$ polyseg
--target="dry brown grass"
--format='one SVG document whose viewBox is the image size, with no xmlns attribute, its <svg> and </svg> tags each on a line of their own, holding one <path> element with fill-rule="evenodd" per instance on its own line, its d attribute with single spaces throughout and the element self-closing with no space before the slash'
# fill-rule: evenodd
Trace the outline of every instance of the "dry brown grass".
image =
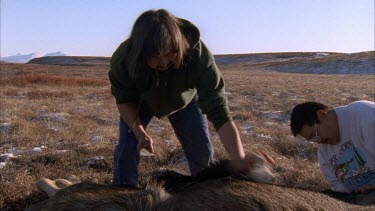
<svg viewBox="0 0 375 211">
<path fill-rule="evenodd" d="M 97 157 L 102 157 L 111 164 L 113 159 L 113 149 L 117 141 L 118 131 L 118 115 L 114 99 L 110 95 L 107 77 L 108 66 L 61 66 L 28 64 L 26 65 L 1 63 L 0 106 L 0 123 L 10 123 L 10 127 L 1 126 L 0 139 L 0 153 L 13 153 L 19 157 L 11 158 L 7 165 L 0 170 L 0 207 L 6 210 L 20 210 L 46 198 L 45 194 L 36 190 L 34 183 L 38 178 L 47 177 L 53 179 L 75 174 L 84 181 L 108 184 L 111 180 L 110 169 L 81 169 L 87 160 Z M 319 75 L 278 73 L 247 70 L 243 66 L 233 65 L 226 65 L 221 68 L 227 83 L 227 95 L 234 118 L 240 130 L 246 151 L 259 150 L 266 151 L 275 158 L 277 165 L 275 169 L 279 177 L 279 183 L 294 187 L 307 188 L 313 190 L 321 190 L 328 187 L 319 171 L 316 155 L 317 146 L 306 143 L 297 143 L 290 134 L 288 122 L 285 118 L 295 104 L 309 100 L 318 101 L 334 107 L 362 99 L 374 101 L 375 93 L 375 76 Z M 183 161 L 182 150 L 167 119 L 153 119 L 148 129 L 155 142 L 156 158 L 142 158 L 140 166 L 141 178 L 141 185 L 145 185 L 149 179 L 151 172 L 161 167 L 182 169 L 187 172 L 187 165 Z M 217 134 L 210 127 L 216 158 L 223 158 L 227 156 L 219 141 Z M 41 152 L 32 151 L 33 147 L 44 146 Z"/>
<path fill-rule="evenodd" d="M 70 78 L 62 76 L 56 76 L 45 74 L 37 74 L 31 73 L 33 74 L 24 74 L 9 78 L 0 78 L 0 83 L 4 85 L 23 86 L 29 85 L 32 84 L 42 85 L 69 86 L 103 86 L 108 84 L 108 82 L 104 80 L 97 79 L 77 78 Z"/>
</svg>

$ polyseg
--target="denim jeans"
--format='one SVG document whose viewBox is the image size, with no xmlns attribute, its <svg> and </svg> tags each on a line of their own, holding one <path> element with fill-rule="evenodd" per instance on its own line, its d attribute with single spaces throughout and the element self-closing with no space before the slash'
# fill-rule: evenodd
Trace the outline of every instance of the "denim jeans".
<svg viewBox="0 0 375 211">
<path fill-rule="evenodd" d="M 208 128 L 208 122 L 206 117 L 197 105 L 197 96 L 186 107 L 170 115 L 168 118 L 181 145 L 189 164 L 189 168 L 192 175 L 195 175 L 202 170 L 208 167 L 213 161 L 213 156 L 214 152 L 210 140 L 210 136 Z M 138 142 L 132 131 L 128 132 L 129 127 L 120 117 L 120 129 L 119 142 L 115 149 L 114 155 L 113 178 L 113 184 L 119 186 L 138 186 L 138 166 L 140 159 L 140 154 L 136 148 Z M 139 116 L 143 126 L 146 129 L 153 116 L 146 113 L 142 107 L 140 109 Z"/>
</svg>

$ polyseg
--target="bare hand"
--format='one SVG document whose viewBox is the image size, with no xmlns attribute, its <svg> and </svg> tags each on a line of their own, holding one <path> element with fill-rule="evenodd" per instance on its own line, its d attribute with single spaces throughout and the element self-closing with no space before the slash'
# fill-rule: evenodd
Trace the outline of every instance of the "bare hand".
<svg viewBox="0 0 375 211">
<path fill-rule="evenodd" d="M 276 164 L 273 158 L 266 153 L 262 151 L 255 151 L 256 154 L 264 158 L 267 162 L 273 166 L 277 165 Z"/>
<path fill-rule="evenodd" d="M 267 183 L 271 184 L 276 180 L 276 176 L 273 173 L 273 171 L 271 165 L 275 164 L 274 160 L 267 154 L 262 152 L 253 153 L 255 152 L 251 153 L 243 159 L 235 160 L 232 161 L 232 167 L 244 176 L 256 182 Z"/>
<path fill-rule="evenodd" d="M 154 151 L 153 145 L 153 141 L 151 137 L 146 134 L 142 134 L 138 139 L 137 151 L 138 150 L 139 151 L 143 148 L 144 148 L 150 152 L 151 153 L 155 152 Z"/>
<path fill-rule="evenodd" d="M 275 162 L 273 158 L 267 154 L 263 152 L 256 151 L 256 152 L 251 153 L 244 158 L 245 159 L 234 160 L 232 163 L 233 167 L 239 171 L 240 172 L 245 173 L 251 171 L 252 168 L 254 168 L 254 165 L 259 164 L 270 164 L 273 166 L 275 166 Z"/>
</svg>

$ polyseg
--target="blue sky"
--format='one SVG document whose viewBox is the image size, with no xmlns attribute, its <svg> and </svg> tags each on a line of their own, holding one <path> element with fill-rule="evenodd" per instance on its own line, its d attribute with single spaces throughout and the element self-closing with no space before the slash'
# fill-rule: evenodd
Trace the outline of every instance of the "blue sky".
<svg viewBox="0 0 375 211">
<path fill-rule="evenodd" d="M 1 56 L 9 56 L 17 53 L 26 54 L 34 52 L 47 53 L 61 51 L 69 55 L 104 56 L 110 56 L 119 44 L 128 37 L 135 19 L 145 10 L 164 8 L 175 15 L 192 21 L 201 30 L 201 37 L 214 54 L 222 54 L 268 52 L 314 51 L 347 52 L 354 52 L 374 50 L 374 0 L 235 0 L 231 1 L 225 0 L 1 0 Z"/>
</svg>

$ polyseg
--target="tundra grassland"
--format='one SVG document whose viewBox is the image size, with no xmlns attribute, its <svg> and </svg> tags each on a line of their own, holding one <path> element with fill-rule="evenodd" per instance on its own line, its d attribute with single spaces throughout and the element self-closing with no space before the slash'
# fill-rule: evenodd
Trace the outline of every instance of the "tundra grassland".
<svg viewBox="0 0 375 211">
<path fill-rule="evenodd" d="M 46 194 L 36 190 L 35 181 L 44 177 L 55 179 L 75 175 L 83 181 L 107 184 L 111 183 L 112 175 L 113 150 L 118 140 L 118 125 L 119 117 L 115 102 L 110 92 L 110 84 L 107 77 L 109 66 L 104 64 L 76 65 L 63 66 L 59 65 L 15 64 L 1 63 L 0 80 L 0 152 L 2 165 L 0 171 L 0 208 L 6 210 L 21 210 L 47 198 Z M 291 136 L 289 126 L 289 116 L 294 105 L 306 101 L 318 101 L 333 107 L 343 105 L 356 100 L 375 100 L 375 75 L 336 75 L 284 73 L 247 69 L 240 65 L 219 65 L 226 82 L 226 93 L 233 118 L 238 126 L 246 152 L 263 151 L 271 155 L 276 162 L 275 172 L 278 176 L 278 184 L 318 191 L 329 188 L 320 172 L 316 154 L 317 144 L 298 141 Z M 142 157 L 139 168 L 141 188 L 146 186 L 153 172 L 163 167 L 188 172 L 187 163 L 179 143 L 167 118 L 158 119 L 154 118 L 149 125 L 147 130 L 154 140 L 155 146 L 155 157 Z M 217 134 L 211 124 L 210 129 L 216 159 L 228 158 Z"/>
</svg>

